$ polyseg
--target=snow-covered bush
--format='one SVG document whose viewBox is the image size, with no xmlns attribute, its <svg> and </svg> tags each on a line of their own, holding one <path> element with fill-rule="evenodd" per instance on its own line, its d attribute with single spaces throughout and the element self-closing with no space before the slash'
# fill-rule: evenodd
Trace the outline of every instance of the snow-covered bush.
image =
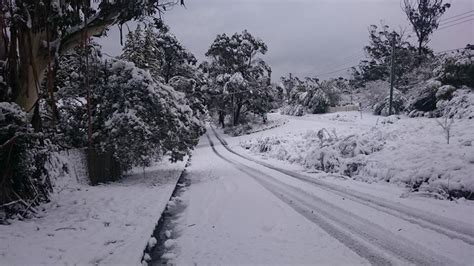
<svg viewBox="0 0 474 266">
<path fill-rule="evenodd" d="M 362 157 L 378 151 L 383 148 L 383 144 L 380 132 L 376 130 L 371 131 L 360 136 L 354 135 L 350 135 L 343 138 L 338 137 L 335 130 L 328 130 L 324 128 L 318 131 L 310 130 L 293 141 L 290 141 L 286 138 L 275 136 L 252 139 L 241 143 L 242 147 L 256 153 L 264 153 L 272 157 L 280 160 L 284 160 L 299 164 L 309 169 L 315 169 L 333 173 L 338 173 L 350 176 L 356 175 L 360 169 L 365 163 Z"/>
<path fill-rule="evenodd" d="M 360 101 L 364 109 L 368 109 L 372 111 L 374 106 L 378 103 L 383 102 L 386 97 L 389 93 L 390 89 L 390 85 L 389 82 L 382 80 L 378 80 L 374 81 L 370 81 L 366 83 L 364 87 L 360 89 Z"/>
<path fill-rule="evenodd" d="M 0 205 L 4 206 L 3 210 L 8 214 L 24 211 L 20 215 L 26 215 L 29 210 L 40 202 L 47 200 L 51 186 L 48 174 L 45 168 L 45 163 L 49 157 L 48 144 L 43 138 L 42 134 L 33 132 L 26 115 L 16 103 L 0 102 L 0 175 L 1 179 L 0 194 Z M 0 224 L 2 219 L 0 214 Z"/>
<path fill-rule="evenodd" d="M 399 91 L 395 89 L 394 89 L 392 101 L 392 114 L 399 114 L 405 110 L 405 106 L 407 101 L 403 94 Z M 389 115 L 390 101 L 390 96 L 386 96 L 381 102 L 375 104 L 373 108 L 373 113 L 376 115 L 381 115 L 385 116 Z"/>
<path fill-rule="evenodd" d="M 326 113 L 330 106 L 336 106 L 341 99 L 342 92 L 342 88 L 346 88 L 347 84 L 339 80 L 331 80 L 320 82 L 316 79 L 308 78 L 304 81 L 295 78 L 287 82 L 287 86 L 291 85 L 296 87 L 289 89 L 289 99 L 288 106 L 282 107 L 281 114 L 300 116 L 306 113 L 318 114 L 321 113 Z"/>
<path fill-rule="evenodd" d="M 462 119 L 474 119 L 474 89 L 466 87 L 464 87 L 453 92 L 452 93 L 452 98 L 448 100 L 442 99 L 437 102 L 437 108 L 440 116 L 442 115 L 446 115 L 451 118 Z"/>
<path fill-rule="evenodd" d="M 97 125 L 94 129 L 93 140 L 101 149 L 114 151 L 116 157 L 126 169 L 134 165 L 148 165 L 151 161 L 164 154 L 168 154 L 173 161 L 180 160 L 196 145 L 199 137 L 203 132 L 202 124 L 194 115 L 182 93 L 176 92 L 173 88 L 155 81 L 148 72 L 135 67 L 133 63 L 118 60 L 110 63 L 108 82 L 102 86 L 98 87 L 97 95 L 100 95 L 95 105 L 97 115 L 96 120 Z"/>
<path fill-rule="evenodd" d="M 300 165 L 310 170 L 314 169 L 342 175 L 366 182 L 388 182 L 401 185 L 412 191 L 421 191 L 435 193 L 447 197 L 465 197 L 474 200 L 474 180 L 471 175 L 474 170 L 474 155 L 473 151 L 474 135 L 474 123 L 466 119 L 455 120 L 451 128 L 450 141 L 449 146 L 445 139 L 447 132 L 438 125 L 434 119 L 420 118 L 409 119 L 402 116 L 391 116 L 386 118 L 382 118 L 376 127 L 363 131 L 358 127 L 342 135 L 330 129 L 312 130 L 302 133 L 278 135 L 261 138 L 250 139 L 240 143 L 242 147 L 252 152 L 280 160 Z M 330 116 L 318 117 L 318 122 L 331 122 Z M 349 125 L 344 131 L 348 131 Z"/>
<path fill-rule="evenodd" d="M 197 143 L 198 138 L 203 132 L 203 126 L 191 109 L 185 95 L 154 79 L 149 72 L 138 68 L 132 63 L 120 60 L 105 61 L 101 59 L 99 53 L 91 53 L 90 57 L 91 65 L 88 71 L 94 71 L 89 81 L 90 97 L 90 107 L 92 127 L 92 147 L 100 151 L 112 152 L 116 160 L 120 161 L 122 169 L 126 170 L 133 166 L 145 166 L 166 154 L 174 161 L 182 159 Z M 87 93 L 83 85 L 83 72 L 80 57 L 80 51 L 76 50 L 62 58 L 58 75 L 58 88 L 59 108 L 61 116 L 59 127 L 62 133 L 66 136 L 65 140 L 70 146 L 77 147 L 87 146 Z"/>
<path fill-rule="evenodd" d="M 443 85 L 437 80 L 429 80 L 417 86 L 421 89 L 417 89 L 414 96 L 410 99 L 410 102 L 408 108 L 409 112 L 414 110 L 426 112 L 436 110 L 436 100 L 437 102 L 436 96 L 438 89 Z"/>
<path fill-rule="evenodd" d="M 168 84 L 176 90 L 185 94 L 191 108 L 195 114 L 205 114 L 207 111 L 206 105 L 207 91 L 207 86 L 205 86 L 203 81 L 198 78 L 188 78 L 181 76 L 176 76 L 171 78 Z"/>
<path fill-rule="evenodd" d="M 465 85 L 470 87 L 474 87 L 474 48 L 471 46 L 451 54 L 441 55 L 439 61 L 441 62 L 439 67 L 435 69 L 434 73 L 436 74 L 438 79 L 444 84 L 452 85 L 458 87 Z"/>
<path fill-rule="evenodd" d="M 284 115 L 301 116 L 305 115 L 306 111 L 305 112 L 305 107 L 300 104 L 296 104 L 298 105 L 288 105 L 281 108 L 280 113 Z"/>
</svg>

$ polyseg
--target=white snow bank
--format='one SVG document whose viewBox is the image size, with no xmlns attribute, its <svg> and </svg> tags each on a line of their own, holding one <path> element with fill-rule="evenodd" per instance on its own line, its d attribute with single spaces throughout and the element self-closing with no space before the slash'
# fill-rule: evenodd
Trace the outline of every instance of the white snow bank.
<svg viewBox="0 0 474 266">
<path fill-rule="evenodd" d="M 464 196 L 474 191 L 474 133 L 474 122 L 470 119 L 455 119 L 451 132 L 451 142 L 447 145 L 441 128 L 434 119 L 420 118 L 410 118 L 395 116 L 385 118 L 364 114 L 362 119 L 351 112 L 330 115 L 312 116 L 306 116 L 300 119 L 306 119 L 309 126 L 305 128 L 291 127 L 291 121 L 287 132 L 271 135 L 270 132 L 257 138 L 251 138 L 241 139 L 240 146 L 255 153 L 301 165 L 308 169 L 314 169 L 351 176 L 356 179 L 368 182 L 383 181 L 405 185 L 417 190 L 428 191 L 445 195 L 449 192 L 454 196 Z M 372 122 L 372 126 L 366 126 Z"/>
<path fill-rule="evenodd" d="M 166 205 L 179 176 L 184 167 L 185 161 L 174 164 L 167 162 L 162 162 L 146 169 L 145 176 L 142 169 L 137 169 L 121 181 L 92 187 L 81 181 L 83 174 L 78 166 L 63 179 L 56 180 L 56 187 L 50 203 L 41 205 L 36 209 L 41 210 L 39 217 L 23 221 L 14 221 L 9 225 L 0 225 L 0 265 L 25 265 L 92 264 L 139 265 L 143 254 L 143 250 L 149 241 L 155 225 Z M 80 158 L 77 153 L 61 155 L 70 164 L 74 164 L 73 158 Z"/>
</svg>

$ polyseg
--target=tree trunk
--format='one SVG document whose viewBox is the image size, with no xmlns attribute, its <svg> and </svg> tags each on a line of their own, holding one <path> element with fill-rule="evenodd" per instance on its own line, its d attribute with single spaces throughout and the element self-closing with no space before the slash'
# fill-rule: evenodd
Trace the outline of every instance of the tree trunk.
<svg viewBox="0 0 474 266">
<path fill-rule="evenodd" d="M 234 121 L 234 126 L 238 125 L 239 123 L 240 116 L 242 105 L 243 104 L 239 103 L 237 104 L 237 108 L 235 112 Z"/>
<path fill-rule="evenodd" d="M 44 77 L 45 71 L 51 59 L 46 48 L 42 46 L 42 41 L 45 40 L 45 32 L 32 33 L 29 29 L 23 28 L 18 33 L 18 44 L 19 58 L 18 67 L 19 71 L 18 76 L 18 86 L 14 88 L 16 97 L 15 96 L 15 101 L 25 112 L 32 112 L 39 98 L 40 85 Z"/>
<path fill-rule="evenodd" d="M 222 128 L 226 127 L 225 126 L 225 113 L 221 111 L 218 112 L 219 120 L 220 125 L 221 123 Z"/>
<path fill-rule="evenodd" d="M 417 61 L 419 65 L 421 64 L 423 56 L 423 49 L 422 51 L 423 47 L 423 41 L 420 39 L 418 42 L 418 59 Z"/>
</svg>

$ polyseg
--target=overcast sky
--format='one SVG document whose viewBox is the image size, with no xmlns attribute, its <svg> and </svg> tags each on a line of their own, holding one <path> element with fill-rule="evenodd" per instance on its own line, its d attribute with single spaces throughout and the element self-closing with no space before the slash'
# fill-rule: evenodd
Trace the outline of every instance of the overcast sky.
<svg viewBox="0 0 474 266">
<path fill-rule="evenodd" d="M 186 0 L 186 8 L 176 7 L 165 14 L 164 19 L 178 39 L 200 60 L 205 59 L 205 53 L 217 34 L 222 33 L 232 34 L 246 29 L 252 34 L 264 40 L 269 49 L 268 53 L 263 57 L 273 69 L 273 81 L 278 80 L 280 76 L 290 73 L 302 77 L 309 76 L 322 78 L 343 75 L 346 71 L 324 74 L 355 65 L 363 56 L 363 47 L 368 41 L 367 27 L 371 24 L 380 24 L 381 19 L 388 25 L 395 28 L 406 27 L 411 34 L 411 28 L 400 6 L 400 0 Z M 436 51 L 440 51 L 463 47 L 468 43 L 474 44 L 474 21 L 448 27 L 453 24 L 474 18 L 474 14 L 469 12 L 468 17 L 449 23 L 443 24 L 446 28 L 435 32 L 429 45 Z M 112 55 L 120 54 L 121 48 L 117 31 L 114 27 L 107 37 L 100 41 L 105 51 Z M 445 19 L 474 9 L 474 0 L 451 0 L 452 6 L 444 15 Z"/>
</svg>

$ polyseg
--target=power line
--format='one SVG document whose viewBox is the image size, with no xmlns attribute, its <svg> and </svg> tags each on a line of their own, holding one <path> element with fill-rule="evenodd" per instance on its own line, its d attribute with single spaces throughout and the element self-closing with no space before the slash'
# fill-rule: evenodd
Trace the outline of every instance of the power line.
<svg viewBox="0 0 474 266">
<path fill-rule="evenodd" d="M 474 20 L 474 18 L 471 18 L 471 19 L 463 21 L 450 25 L 444 26 L 440 28 L 438 28 L 438 30 L 442 30 L 448 28 L 464 23 L 469 22 Z"/>
<path fill-rule="evenodd" d="M 466 12 L 453 16 L 448 18 L 442 19 L 439 21 L 441 22 L 453 19 L 454 18 L 458 18 L 456 17 L 462 16 L 466 14 L 468 14 L 474 12 L 474 10 L 471 10 Z"/>
<path fill-rule="evenodd" d="M 331 64 L 325 64 L 321 67 L 324 68 L 337 68 L 350 64 L 354 63 L 354 59 L 357 59 L 355 60 L 359 61 L 363 58 L 364 54 L 363 51 L 357 51 L 359 52 L 350 55 L 341 59 L 335 61 Z M 341 62 L 342 61 L 347 61 L 345 60 L 350 60 L 350 61 L 343 63 L 337 63 L 337 61 Z"/>
<path fill-rule="evenodd" d="M 470 14 L 466 16 L 458 18 L 454 20 L 444 23 L 440 23 L 440 26 L 444 26 L 444 25 L 453 23 L 454 22 L 459 21 L 464 19 L 469 18 L 473 16 L 474 16 L 474 12 L 473 14 Z"/>
<path fill-rule="evenodd" d="M 357 67 L 355 66 L 351 66 L 349 67 L 343 68 L 328 72 L 324 73 L 317 74 L 316 76 L 323 76 L 336 73 L 346 70 L 348 70 L 354 67 Z"/>
<path fill-rule="evenodd" d="M 457 48 L 446 50 L 445 50 L 438 52 L 434 53 L 437 55 L 450 52 L 452 51 L 456 51 L 468 49 L 465 47 L 461 47 L 463 48 Z"/>
</svg>

